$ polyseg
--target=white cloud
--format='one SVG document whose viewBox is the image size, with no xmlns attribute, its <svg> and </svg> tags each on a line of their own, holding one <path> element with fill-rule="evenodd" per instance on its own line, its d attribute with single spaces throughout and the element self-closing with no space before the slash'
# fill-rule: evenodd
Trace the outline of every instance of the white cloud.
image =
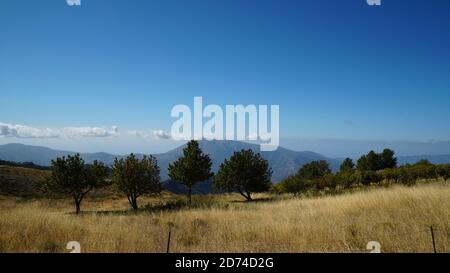
<svg viewBox="0 0 450 273">
<path fill-rule="evenodd" d="M 167 133 L 162 130 L 157 130 L 153 131 L 153 134 L 156 139 L 165 139 L 163 140 L 171 139 L 171 135 Z"/>
<path fill-rule="evenodd" d="M 72 138 L 75 137 L 105 137 L 116 136 L 119 134 L 118 127 L 114 126 L 109 129 L 108 129 L 104 127 L 67 127 L 62 129 L 62 134 Z"/>
<path fill-rule="evenodd" d="M 9 124 L 0 122 L 0 137 L 30 138 L 65 138 L 88 137 L 106 137 L 115 136 L 119 135 L 119 131 L 117 126 L 114 126 L 109 129 L 104 127 L 66 127 L 58 129 L 44 128 L 37 128 L 24 125 L 16 124 Z"/>
<path fill-rule="evenodd" d="M 152 138 L 158 140 L 167 140 L 172 139 L 171 135 L 167 133 L 162 130 L 144 131 L 140 131 L 135 130 L 131 131 L 128 131 L 128 134 L 132 136 L 144 138 Z"/>
<path fill-rule="evenodd" d="M 132 130 L 134 131 L 128 131 L 127 133 L 132 136 L 144 138 L 148 138 L 152 136 L 153 135 L 144 131 Z"/>
<path fill-rule="evenodd" d="M 9 126 L 8 124 L 0 123 L 0 136 L 16 136 L 17 134 L 17 130 L 13 127 Z"/>
</svg>

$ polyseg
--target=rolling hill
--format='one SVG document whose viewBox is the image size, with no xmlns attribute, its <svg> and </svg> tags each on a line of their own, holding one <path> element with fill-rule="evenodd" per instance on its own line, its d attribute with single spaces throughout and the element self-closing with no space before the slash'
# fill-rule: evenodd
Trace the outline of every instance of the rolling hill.
<svg viewBox="0 0 450 273">
<path fill-rule="evenodd" d="M 50 171 L 45 170 L 41 170 L 33 168 L 0 165 L 0 195 L 7 195 L 27 197 L 32 196 L 38 196 L 43 193 L 43 184 L 46 179 L 50 176 Z"/>
</svg>

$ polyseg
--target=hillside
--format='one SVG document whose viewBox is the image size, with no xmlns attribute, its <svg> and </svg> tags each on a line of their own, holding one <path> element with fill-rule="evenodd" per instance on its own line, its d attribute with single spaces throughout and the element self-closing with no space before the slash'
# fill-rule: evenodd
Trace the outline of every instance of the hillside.
<svg viewBox="0 0 450 273">
<path fill-rule="evenodd" d="M 369 241 L 379 241 L 382 252 L 433 252 L 429 229 L 431 225 L 436 229 L 435 238 L 438 252 L 450 252 L 450 213 L 450 185 L 444 183 L 405 187 L 380 188 L 337 196 L 301 199 L 284 196 L 259 195 L 259 202 L 242 202 L 242 197 L 236 195 L 196 196 L 193 202 L 204 204 L 194 209 L 179 208 L 166 211 L 158 208 L 176 203 L 185 196 L 165 195 L 157 199 L 143 197 L 140 201 L 144 208 L 137 214 L 128 210 L 129 204 L 125 197 L 98 200 L 86 199 L 83 204 L 83 218 L 69 213 L 73 210 L 72 199 L 37 200 L 17 202 L 13 199 L 0 199 L 0 252 L 68 252 L 65 248 L 68 241 L 76 240 L 82 243 L 82 252 L 166 252 L 167 234 L 170 229 L 172 236 L 170 251 L 175 252 L 294 252 L 368 252 L 366 246 Z"/>
<path fill-rule="evenodd" d="M 43 189 L 43 182 L 49 177 L 50 173 L 49 171 L 30 168 L 0 165 L 0 195 L 26 196 L 35 196 L 41 194 Z"/>
</svg>

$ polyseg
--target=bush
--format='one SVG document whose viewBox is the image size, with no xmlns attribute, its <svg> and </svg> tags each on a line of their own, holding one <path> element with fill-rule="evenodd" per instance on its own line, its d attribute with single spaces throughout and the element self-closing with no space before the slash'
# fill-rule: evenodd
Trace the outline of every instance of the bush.
<svg viewBox="0 0 450 273">
<path fill-rule="evenodd" d="M 295 196 L 307 191 L 311 186 L 311 185 L 310 181 L 304 179 L 300 179 L 299 177 L 293 175 L 284 179 L 280 182 L 272 187 L 271 191 L 278 194 L 287 193 L 293 194 Z"/>
<path fill-rule="evenodd" d="M 445 181 L 449 179 L 450 177 L 450 164 L 447 164 L 443 165 L 439 165 L 436 167 L 436 171 L 438 176 L 443 178 Z"/>
<path fill-rule="evenodd" d="M 335 181 L 336 185 L 346 189 L 350 188 L 356 184 L 355 181 L 355 177 L 353 174 L 355 173 L 352 171 L 341 171 L 337 173 L 335 177 Z"/>
</svg>

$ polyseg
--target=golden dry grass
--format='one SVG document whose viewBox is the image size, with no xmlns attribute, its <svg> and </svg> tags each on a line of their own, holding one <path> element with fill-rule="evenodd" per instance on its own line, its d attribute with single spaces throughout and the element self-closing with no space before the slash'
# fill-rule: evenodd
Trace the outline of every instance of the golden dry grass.
<svg viewBox="0 0 450 273">
<path fill-rule="evenodd" d="M 74 215 L 71 200 L 34 200 L 24 201 L 7 198 L 0 199 L 0 252 L 64 252 L 66 243 L 73 240 L 81 242 L 82 252 L 165 252 L 168 232 L 172 228 L 171 251 L 176 252 L 367 252 L 366 244 L 373 240 L 381 243 L 383 252 L 429 252 L 433 250 L 429 228 L 431 224 L 437 229 L 436 234 L 437 247 L 439 252 L 450 252 L 450 185 L 441 183 L 408 188 L 399 186 L 337 196 L 306 199 L 277 198 L 273 201 L 239 202 L 241 198 L 236 195 L 197 197 L 208 204 L 204 208 L 184 209 L 173 211 L 143 211 L 136 214 L 129 211 L 125 198 L 114 197 L 100 200 L 87 200 L 81 205 L 85 213 L 80 216 Z M 142 198 L 140 205 L 162 202 L 180 197 L 165 195 L 161 199 Z"/>
</svg>

